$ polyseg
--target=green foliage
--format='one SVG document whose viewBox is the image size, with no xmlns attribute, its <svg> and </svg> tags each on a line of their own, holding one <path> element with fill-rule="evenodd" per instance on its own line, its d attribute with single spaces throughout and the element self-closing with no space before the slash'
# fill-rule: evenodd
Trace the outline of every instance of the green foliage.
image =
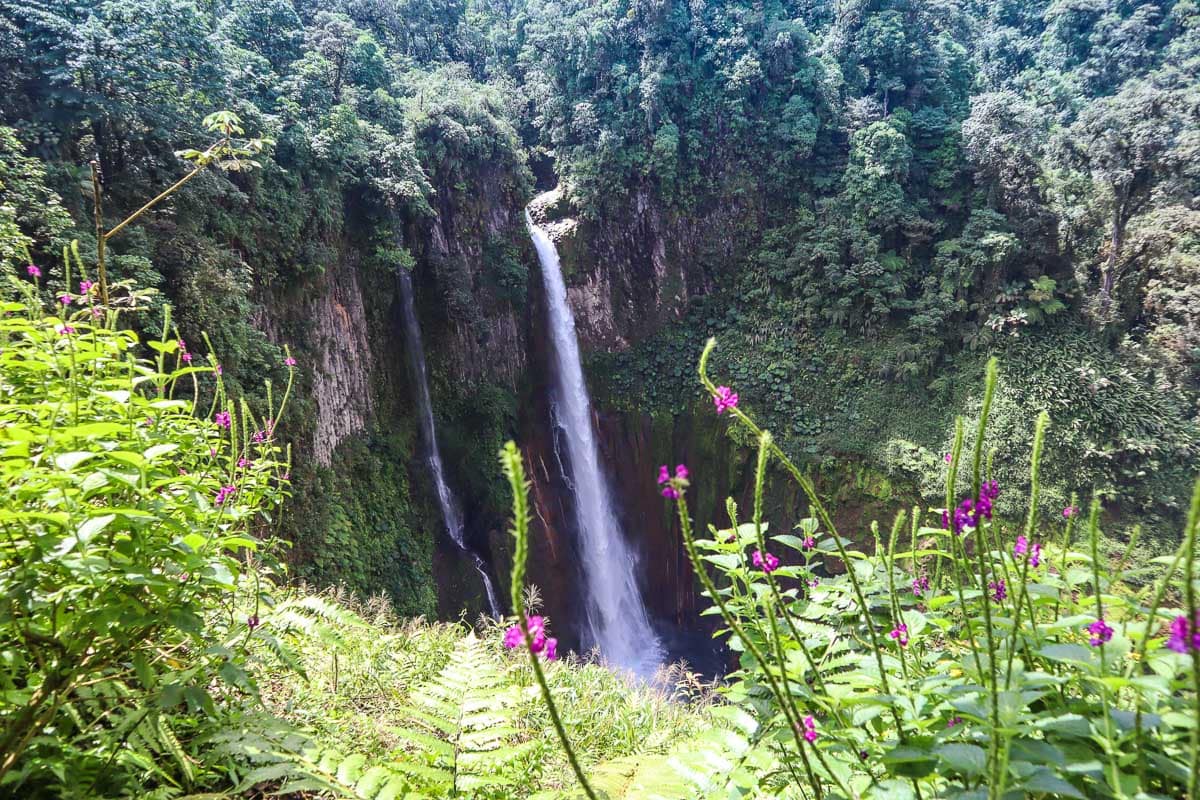
<svg viewBox="0 0 1200 800">
<path fill-rule="evenodd" d="M 229 395 L 212 366 L 193 362 L 167 321 L 159 338 L 141 343 L 135 332 L 119 327 L 117 311 L 97 306 L 95 290 L 73 293 L 75 279 L 86 279 L 81 260 L 63 265 L 67 303 L 45 312 L 31 283 L 11 279 L 0 322 L 0 473 L 4 482 L 0 576 L 5 604 L 0 620 L 3 702 L 0 706 L 0 785 L 21 796 L 95 797 L 133 793 L 135 786 L 191 787 L 197 780 L 196 763 L 180 740 L 219 715 L 218 707 L 227 699 L 256 692 L 246 670 L 247 619 L 225 611 L 234 588 L 259 578 L 252 559 L 269 530 L 267 513 L 287 496 L 286 464 L 271 421 L 258 420 L 244 403 Z M 268 418 L 278 421 L 286 404 L 286 395 Z M 230 415 L 228 428 L 214 422 L 214 412 Z"/>
<path fill-rule="evenodd" d="M 298 575 L 324 585 L 344 585 L 366 597 L 385 592 L 405 615 L 431 614 L 436 606 L 432 575 L 433 543 L 441 528 L 432 509 L 421 515 L 413 504 L 406 464 L 411 451 L 404 437 L 379 435 L 349 439 L 335 452 L 331 466 L 300 465 L 296 477 L 307 489 L 285 512 L 294 535 Z"/>
<path fill-rule="evenodd" d="M 734 734 L 721 759 L 702 760 L 685 774 L 716 793 L 673 786 L 671 797 L 729 796 L 734 792 L 774 797 L 1005 797 L 1012 793 L 1066 797 L 1189 796 L 1196 791 L 1200 761 L 1200 652 L 1175 635 L 1172 648 L 1160 637 L 1164 621 L 1174 619 L 1173 632 L 1196 617 L 1196 542 L 1200 537 L 1200 480 L 1195 487 L 1180 549 L 1143 570 L 1150 581 L 1137 590 L 1127 565 L 1135 540 L 1115 561 L 1100 557 L 1099 501 L 1093 500 L 1086 522 L 1079 511 L 1039 523 L 1038 496 L 1048 415 L 1042 413 L 1034 428 L 1027 521 L 1013 531 L 983 502 L 995 494 L 983 445 L 998 376 L 994 360 L 988 367 L 974 446 L 964 447 L 962 419 L 957 424 L 945 496 L 952 505 L 965 493 L 977 515 L 955 516 L 954 527 L 926 523 L 923 509 L 897 513 L 888 536 L 872 523 L 873 550 L 862 550 L 836 530 L 811 481 L 739 406 L 729 414 L 756 439 L 759 451 L 750 521 L 744 523 L 733 500 L 727 501 L 728 529 L 709 524 L 707 537 L 694 534 L 687 501 L 688 479 L 673 478 L 680 529 L 691 563 L 740 663 L 720 691 L 746 722 L 742 732 L 762 731 L 761 748 Z M 763 488 L 768 465 L 774 460 L 808 496 L 814 514 L 790 531 L 774 533 L 763 518 Z M 580 783 L 590 798 L 601 781 L 618 796 L 663 796 L 657 788 L 624 794 L 641 775 L 629 766 L 615 777 L 602 769 Z M 716 340 L 711 340 L 700 361 L 700 377 L 709 393 L 717 394 L 706 367 Z M 515 531 L 522 552 L 521 506 L 517 504 Z M 968 470 L 957 490 L 953 481 L 963 463 Z M 783 556 L 781 564 L 762 555 L 773 551 Z"/>
</svg>

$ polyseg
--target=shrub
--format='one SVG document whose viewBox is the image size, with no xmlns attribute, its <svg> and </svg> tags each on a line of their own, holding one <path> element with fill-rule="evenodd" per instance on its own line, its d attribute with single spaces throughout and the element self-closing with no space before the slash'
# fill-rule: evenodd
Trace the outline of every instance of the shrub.
<svg viewBox="0 0 1200 800">
<path fill-rule="evenodd" d="M 222 702 L 257 691 L 244 669 L 247 642 L 257 624 L 257 605 L 267 592 L 251 593 L 251 613 L 235 614 L 231 595 L 241 581 L 259 582 L 251 559 L 267 531 L 265 514 L 287 495 L 287 466 L 273 434 L 287 395 L 265 421 L 226 393 L 215 358 L 194 353 L 171 331 L 169 309 L 160 338 L 142 343 L 135 332 L 121 328 L 118 311 L 98 305 L 98 293 L 76 260 L 77 293 L 70 262 L 54 310 L 46 311 L 38 298 L 38 275 L 12 281 L 14 299 L 0 303 L 0 522 L 4 530 L 0 548 L 0 787 L 10 796 L 108 796 L 157 785 L 187 787 L 195 781 L 198 763 L 179 741 L 219 715 Z"/>
<path fill-rule="evenodd" d="M 837 531 L 809 479 L 705 371 L 713 340 L 699 361 L 704 387 L 759 444 L 754 499 L 748 522 L 729 500 L 729 527 L 695 534 L 687 500 L 687 470 L 660 476 L 664 496 L 675 500 L 685 550 L 740 662 L 721 691 L 733 712 L 723 752 L 702 758 L 703 746 L 684 742 L 675 752 L 692 754 L 686 768 L 677 761 L 659 765 L 679 797 L 995 798 L 1012 797 L 1196 797 L 1200 778 L 1200 618 L 1197 614 L 1195 545 L 1200 533 L 1200 482 L 1196 486 L 1182 543 L 1173 557 L 1155 560 L 1154 579 L 1135 591 L 1125 568 L 1136 541 L 1115 561 L 1100 556 L 1100 503 L 1094 499 L 1086 515 L 1071 507 L 1045 523 L 1039 519 L 1039 474 L 1049 417 L 1043 413 L 1034 427 L 1027 516 L 1019 527 L 992 518 L 993 502 L 1006 489 L 992 480 L 982 445 L 996 388 L 997 363 L 989 363 L 972 452 L 964 452 L 964 424 L 960 418 L 947 469 L 946 508 L 898 513 L 886 536 L 873 524 L 864 549 Z M 792 531 L 769 534 L 763 515 L 763 482 L 771 462 L 778 462 L 807 495 L 814 514 Z M 528 519 L 519 458 L 511 445 L 503 456 L 514 487 L 514 606 L 517 610 Z M 581 790 L 593 800 L 609 790 L 605 771 L 577 769 Z M 563 749 L 570 755 L 573 742 L 559 727 Z M 544 699 L 553 710 L 553 697 L 542 681 Z"/>
</svg>

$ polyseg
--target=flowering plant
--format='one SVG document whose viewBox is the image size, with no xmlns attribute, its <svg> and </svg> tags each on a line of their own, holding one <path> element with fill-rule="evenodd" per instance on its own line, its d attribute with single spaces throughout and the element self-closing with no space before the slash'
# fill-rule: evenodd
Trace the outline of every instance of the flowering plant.
<svg viewBox="0 0 1200 800">
<path fill-rule="evenodd" d="M 1035 426 L 1028 516 L 1017 526 L 992 516 L 992 502 L 1002 489 L 984 473 L 981 444 L 998 373 L 994 360 L 988 370 L 975 452 L 964 455 L 962 419 L 949 457 L 946 508 L 898 512 L 886 537 L 877 526 L 849 537 L 839 532 L 809 478 L 739 405 L 718 406 L 757 439 L 759 446 L 753 507 L 746 523 L 731 499 L 725 506 L 729 529 L 708 524 L 708 537 L 695 534 L 685 486 L 674 499 L 687 554 L 740 662 L 724 693 L 756 717 L 772 746 L 755 782 L 779 797 L 1070 797 L 1197 796 L 1200 771 L 1198 667 L 1195 545 L 1200 532 L 1200 482 L 1179 550 L 1155 581 L 1140 590 L 1121 581 L 1124 559 L 1114 565 L 1100 558 L 1100 503 L 1094 499 L 1086 516 L 1073 510 L 1056 522 L 1037 517 L 1039 469 L 1049 418 L 1044 413 Z M 762 510 L 766 468 L 773 461 L 805 492 L 813 513 L 792 533 L 769 534 Z M 700 361 L 700 379 L 717 403 L 731 391 L 708 379 L 707 365 L 715 344 L 711 339 Z M 970 457 L 971 484 L 961 500 L 954 479 L 963 458 Z M 1167 596 L 1182 597 L 1184 608 L 1167 608 Z"/>
<path fill-rule="evenodd" d="M 247 432 L 256 427 L 249 406 L 230 397 L 212 367 L 187 363 L 166 309 L 162 336 L 143 344 L 132 330 L 118 328 L 116 310 L 79 303 L 44 308 L 32 283 L 15 281 L 13 298 L 0 303 L 0 528 L 0 595 L 6 599 L 0 622 L 3 699 L 0 712 L 0 793 L 39 797 L 37 782 L 52 775 L 101 776 L 97 766 L 109 762 L 107 782 L 115 781 L 122 768 L 136 769 L 144 782 L 186 783 L 194 772 L 173 729 L 185 711 L 215 715 L 218 698 L 256 691 L 245 669 L 247 644 L 258 626 L 258 605 L 269 600 L 252 559 L 269 533 L 263 513 L 288 495 L 286 454 L 273 439 L 253 444 Z M 234 589 L 252 585 L 248 614 L 231 611 Z M 71 286 L 72 266 L 82 276 L 83 262 L 66 262 L 66 286 Z M 99 796 L 85 783 L 76 787 L 81 796 Z M 272 415 L 278 419 L 287 401 L 287 391 Z M 223 414 L 226 425 L 213 425 L 213 413 Z"/>
</svg>

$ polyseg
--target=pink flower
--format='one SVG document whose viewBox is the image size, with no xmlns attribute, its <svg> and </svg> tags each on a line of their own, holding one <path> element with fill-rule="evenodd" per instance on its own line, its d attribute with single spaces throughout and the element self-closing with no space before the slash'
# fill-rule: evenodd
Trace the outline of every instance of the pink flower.
<svg viewBox="0 0 1200 800">
<path fill-rule="evenodd" d="M 192 354 L 185 352 L 181 357 L 184 363 L 190 364 L 192 360 Z"/>
<path fill-rule="evenodd" d="M 948 464 L 952 462 L 953 458 L 952 457 L 952 453 L 948 452 L 944 454 L 944 462 Z"/>
<path fill-rule="evenodd" d="M 80 282 L 79 287 L 80 294 L 86 295 L 90 293 L 90 291 L 94 285 L 93 281 L 88 280 L 84 280 Z"/>
<path fill-rule="evenodd" d="M 219 426 L 228 429 L 231 427 L 231 417 L 229 413 L 225 411 L 218 411 L 214 418 L 214 422 Z"/>
<path fill-rule="evenodd" d="M 252 463 L 252 461 L 242 456 L 237 463 L 238 468 L 242 468 L 243 469 L 249 467 Z"/>
<path fill-rule="evenodd" d="M 812 743 L 819 738 L 814 717 L 810 715 L 806 715 L 802 721 L 804 730 L 803 737 L 807 742 Z"/>
<path fill-rule="evenodd" d="M 1079 508 L 1072 506 L 1068 506 L 1063 509 L 1062 514 L 1064 519 L 1068 519 L 1074 516 L 1079 513 Z"/>
<path fill-rule="evenodd" d="M 236 492 L 236 487 L 230 485 L 221 487 L 217 493 L 214 502 L 215 505 L 223 505 L 230 496 Z"/>
<path fill-rule="evenodd" d="M 223 370 L 222 366 L 219 362 L 215 367 L 215 373 L 218 375 L 223 375 Z"/>
<path fill-rule="evenodd" d="M 963 723 L 963 719 L 959 716 L 955 716 L 950 718 L 947 722 L 947 728 L 952 728 Z"/>
<path fill-rule="evenodd" d="M 557 639 L 546 638 L 543 616 L 527 616 L 526 623 L 531 642 L 531 648 L 534 653 L 541 653 L 545 651 L 547 658 L 553 660 L 556 656 Z M 512 649 L 523 643 L 524 637 L 519 624 L 508 628 L 505 633 L 504 644 L 506 648 Z"/>
<path fill-rule="evenodd" d="M 804 550 L 810 550 L 814 549 L 816 545 L 815 538 L 811 536 L 807 536 L 802 540 L 801 545 Z"/>
<path fill-rule="evenodd" d="M 98 318 L 103 316 L 104 312 L 102 308 L 96 307 L 92 307 L 91 312 L 93 318 Z"/>
<path fill-rule="evenodd" d="M 719 416 L 726 410 L 738 407 L 739 397 L 727 386 L 719 386 L 716 390 L 714 398 L 714 403 L 716 408 L 716 412 Z"/>
<path fill-rule="evenodd" d="M 1036 567 L 1040 565 L 1041 544 L 1035 541 L 1031 544 L 1024 535 L 1019 535 L 1013 548 L 1014 557 L 1029 556 L 1029 562 L 1032 567 Z"/>
<path fill-rule="evenodd" d="M 1170 636 L 1165 646 L 1174 652 L 1185 654 L 1193 650 L 1200 651 L 1200 611 L 1197 611 L 1194 619 L 1190 625 L 1186 615 L 1178 615 L 1173 621 L 1169 629 Z"/>
<path fill-rule="evenodd" d="M 185 340 L 181 338 L 177 340 L 177 344 L 180 350 L 186 352 L 187 348 Z"/>
<path fill-rule="evenodd" d="M 917 597 L 922 597 L 924 593 L 930 589 L 930 582 L 928 576 L 921 576 L 912 580 L 912 592 Z"/>
<path fill-rule="evenodd" d="M 250 631 L 254 630 L 261 625 L 258 615 L 250 615 L 247 620 L 247 625 Z"/>
<path fill-rule="evenodd" d="M 1099 619 L 1084 628 L 1091 636 L 1090 643 L 1093 647 L 1097 647 L 1111 640 L 1115 630 L 1102 619 Z"/>
<path fill-rule="evenodd" d="M 780 563 L 778 558 L 768 552 L 763 554 L 760 550 L 755 550 L 752 555 L 751 560 L 753 565 L 768 574 L 774 571 L 778 568 Z"/>
<path fill-rule="evenodd" d="M 66 293 L 62 293 L 64 294 L 59 295 L 58 299 L 61 304 L 65 306 L 72 304 L 72 299 L 70 295 Z"/>
<path fill-rule="evenodd" d="M 292 367 L 296 366 L 296 359 L 290 356 L 289 356 L 284 359 L 285 366 Z"/>
<path fill-rule="evenodd" d="M 674 477 L 672 477 L 666 465 L 659 466 L 658 483 L 662 487 L 661 494 L 666 499 L 676 500 L 680 498 L 684 489 L 689 485 L 688 478 L 690 473 L 686 465 L 680 464 L 676 466 Z"/>
<path fill-rule="evenodd" d="M 56 326 L 56 332 L 61 335 L 70 335 L 76 333 L 76 329 L 69 325 L 65 325 Z"/>
<path fill-rule="evenodd" d="M 523 636 L 519 625 L 513 625 L 506 630 L 503 641 L 504 646 L 509 649 L 514 649 L 521 643 Z"/>
<path fill-rule="evenodd" d="M 1002 578 L 1000 580 L 989 582 L 988 587 L 992 592 L 992 597 L 995 602 L 1001 602 L 1005 600 L 1007 596 L 1007 590 L 1006 583 Z"/>
<path fill-rule="evenodd" d="M 906 624 L 901 623 L 889 633 L 889 637 L 897 641 L 901 647 L 905 647 L 909 642 L 908 629 Z"/>
<path fill-rule="evenodd" d="M 40 268 L 35 265 L 31 264 L 26 267 L 26 271 L 29 276 L 35 278 L 40 278 L 42 274 Z"/>
</svg>

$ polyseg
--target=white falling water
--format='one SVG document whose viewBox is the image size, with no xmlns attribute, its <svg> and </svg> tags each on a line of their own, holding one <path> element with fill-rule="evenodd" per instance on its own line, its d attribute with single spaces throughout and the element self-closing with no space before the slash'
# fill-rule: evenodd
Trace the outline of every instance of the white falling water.
<svg viewBox="0 0 1200 800">
<path fill-rule="evenodd" d="M 437 438 L 428 383 L 427 371 L 420 329 L 415 310 L 411 278 L 407 271 L 400 270 L 400 283 L 406 346 L 415 383 L 422 433 L 439 505 L 448 534 L 462 552 L 472 561 L 482 580 L 491 616 L 498 619 L 502 614 L 497 595 L 486 566 L 481 557 L 467 546 L 464 534 L 464 523 L 461 509 L 445 478 L 445 473 Z"/>
<path fill-rule="evenodd" d="M 610 664 L 648 678 L 663 659 L 663 648 L 652 629 L 635 578 L 636 557 L 624 539 L 616 517 L 608 483 L 600 463 L 592 419 L 590 400 L 582 369 L 573 315 L 569 306 L 556 247 L 544 231 L 534 224 L 527 210 L 526 219 L 539 258 L 547 302 L 552 348 L 555 359 L 555 417 L 566 441 L 575 505 L 575 515 L 584 567 L 587 626 L 591 641 Z"/>
</svg>

